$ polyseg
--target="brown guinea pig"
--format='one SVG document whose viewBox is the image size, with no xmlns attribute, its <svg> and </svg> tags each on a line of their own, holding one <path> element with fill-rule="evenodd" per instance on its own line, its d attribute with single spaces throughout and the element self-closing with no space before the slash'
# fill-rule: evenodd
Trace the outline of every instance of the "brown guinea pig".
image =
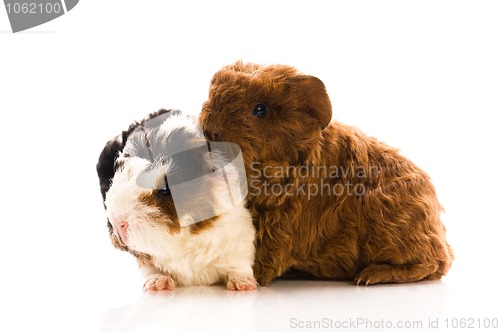
<svg viewBox="0 0 500 332">
<path fill-rule="evenodd" d="M 176 286 L 207 285 L 224 282 L 229 290 L 255 290 L 257 285 L 252 270 L 255 252 L 254 241 L 255 231 L 249 211 L 245 207 L 244 193 L 238 195 L 240 188 L 240 177 L 232 156 L 225 153 L 224 146 L 211 144 L 211 149 L 207 145 L 197 119 L 177 111 L 161 111 L 151 115 L 143 121 L 132 124 L 129 129 L 107 144 L 100 156 L 97 168 L 113 246 L 135 255 L 145 277 L 144 290 L 150 291 L 171 290 Z"/>
<path fill-rule="evenodd" d="M 211 81 L 208 100 L 204 103 L 200 118 L 206 137 L 213 141 L 233 142 L 239 145 L 243 153 L 249 186 L 248 205 L 256 223 L 256 259 L 253 273 L 262 286 L 289 270 L 298 270 L 318 277 L 354 280 L 356 284 L 401 283 L 440 278 L 448 272 L 453 259 L 453 253 L 445 238 L 445 228 L 440 220 L 441 208 L 429 176 L 395 149 L 365 134 L 353 127 L 331 120 L 332 112 L 330 100 L 321 79 L 301 73 L 291 66 L 273 65 L 266 66 L 238 62 L 223 68 L 214 75 Z"/>
</svg>

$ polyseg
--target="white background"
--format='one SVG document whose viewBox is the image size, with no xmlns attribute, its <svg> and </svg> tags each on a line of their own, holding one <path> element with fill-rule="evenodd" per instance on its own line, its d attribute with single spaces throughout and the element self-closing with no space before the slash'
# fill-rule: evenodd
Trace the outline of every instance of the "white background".
<svg viewBox="0 0 500 332">
<path fill-rule="evenodd" d="M 0 331 L 122 331 L 231 330 L 295 330 L 292 320 L 351 319 L 421 320 L 427 329 L 429 319 L 482 318 L 499 317 L 498 255 L 499 251 L 499 181 L 500 41 L 500 2 L 494 1 L 282 1 L 223 2 L 83 0 L 69 13 L 49 23 L 21 33 L 12 34 L 4 8 L 0 7 L 0 161 L 1 180 L 0 249 Z M 178 108 L 196 115 L 207 95 L 209 79 L 220 67 L 239 59 L 260 63 L 285 63 L 323 79 L 332 99 L 335 117 L 397 147 L 431 175 L 446 213 L 442 216 L 457 258 L 448 276 L 441 281 L 402 285 L 356 287 L 348 283 L 308 281 L 279 281 L 250 294 L 233 294 L 218 286 L 177 289 L 173 294 L 150 296 L 140 294 L 141 283 L 132 258 L 113 249 L 109 240 L 94 166 L 105 142 L 128 126 L 130 122 L 160 108 Z"/>
</svg>

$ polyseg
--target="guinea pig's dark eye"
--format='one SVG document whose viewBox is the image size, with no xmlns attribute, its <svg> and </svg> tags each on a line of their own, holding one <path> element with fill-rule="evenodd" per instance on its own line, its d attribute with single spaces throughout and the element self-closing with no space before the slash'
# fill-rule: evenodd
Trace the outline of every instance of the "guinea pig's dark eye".
<svg viewBox="0 0 500 332">
<path fill-rule="evenodd" d="M 262 103 L 257 103 L 253 110 L 253 115 L 259 118 L 264 118 L 266 115 L 268 110 L 266 105 Z"/>
<path fill-rule="evenodd" d="M 169 187 L 168 186 L 164 189 L 161 189 L 157 190 L 156 195 L 158 198 L 162 198 L 166 197 L 171 196 L 171 192 Z"/>
</svg>

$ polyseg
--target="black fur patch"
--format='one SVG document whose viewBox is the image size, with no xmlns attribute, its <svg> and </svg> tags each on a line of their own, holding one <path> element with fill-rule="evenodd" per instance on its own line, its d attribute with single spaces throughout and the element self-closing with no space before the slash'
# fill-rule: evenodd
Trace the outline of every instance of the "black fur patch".
<svg viewBox="0 0 500 332">
<path fill-rule="evenodd" d="M 119 152 L 123 151 L 125 145 L 130 134 L 137 128 L 153 118 L 166 113 L 171 113 L 171 115 L 179 114 L 181 111 L 175 110 L 160 109 L 159 111 L 150 114 L 142 120 L 133 122 L 129 127 L 129 128 L 106 143 L 106 144 L 99 156 L 96 168 L 99 180 L 101 194 L 104 203 L 107 192 L 111 186 L 111 182 L 117 169 L 122 166 L 116 162 Z M 114 229 L 108 219 L 107 226 L 111 237 Z M 127 251 L 129 250 L 125 247 L 121 247 L 119 249 Z M 140 256 L 139 253 L 131 252 L 136 256 Z"/>
<path fill-rule="evenodd" d="M 96 168 L 99 180 L 101 193 L 104 202 L 106 197 L 106 193 L 109 189 L 111 184 L 111 180 L 114 176 L 116 169 L 121 166 L 115 163 L 118 153 L 122 151 L 127 141 L 129 135 L 138 127 L 142 125 L 149 120 L 160 115 L 171 112 L 173 115 L 181 112 L 177 110 L 172 110 L 160 109 L 159 111 L 149 114 L 147 117 L 140 121 L 136 121 L 131 124 L 128 129 L 124 131 L 119 135 L 108 141 L 100 154 Z"/>
</svg>

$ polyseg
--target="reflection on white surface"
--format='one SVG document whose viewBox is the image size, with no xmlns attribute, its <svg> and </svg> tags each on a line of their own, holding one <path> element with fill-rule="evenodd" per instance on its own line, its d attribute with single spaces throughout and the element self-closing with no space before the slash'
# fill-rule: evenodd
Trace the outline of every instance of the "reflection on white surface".
<svg viewBox="0 0 500 332">
<path fill-rule="evenodd" d="M 345 330 L 369 330 L 378 324 L 397 324 L 401 322 L 414 325 L 419 330 L 425 330 L 429 328 L 430 321 L 445 316 L 449 308 L 449 285 L 442 281 L 433 281 L 404 285 L 384 285 L 365 287 L 357 287 L 348 282 L 280 280 L 267 287 L 263 287 L 253 292 L 229 292 L 223 286 L 201 287 L 181 287 L 173 291 L 154 294 L 143 294 L 136 303 L 123 307 L 110 309 L 104 316 L 100 332 L 160 331 L 282 331 L 306 328 L 308 324 L 320 324 L 323 329 L 334 329 L 336 324 L 344 324 Z"/>
<path fill-rule="evenodd" d="M 227 291 L 224 286 L 216 287 L 181 287 L 171 292 L 161 292 L 154 294 L 145 293 L 139 299 L 136 304 L 109 310 L 104 317 L 101 328 L 101 332 L 130 331 L 174 331 L 179 330 L 202 331 L 220 331 L 220 326 L 226 321 L 231 321 L 231 327 L 236 331 L 253 331 L 253 320 L 249 314 L 252 310 L 253 302 L 257 296 L 256 292 L 241 293 Z"/>
</svg>

